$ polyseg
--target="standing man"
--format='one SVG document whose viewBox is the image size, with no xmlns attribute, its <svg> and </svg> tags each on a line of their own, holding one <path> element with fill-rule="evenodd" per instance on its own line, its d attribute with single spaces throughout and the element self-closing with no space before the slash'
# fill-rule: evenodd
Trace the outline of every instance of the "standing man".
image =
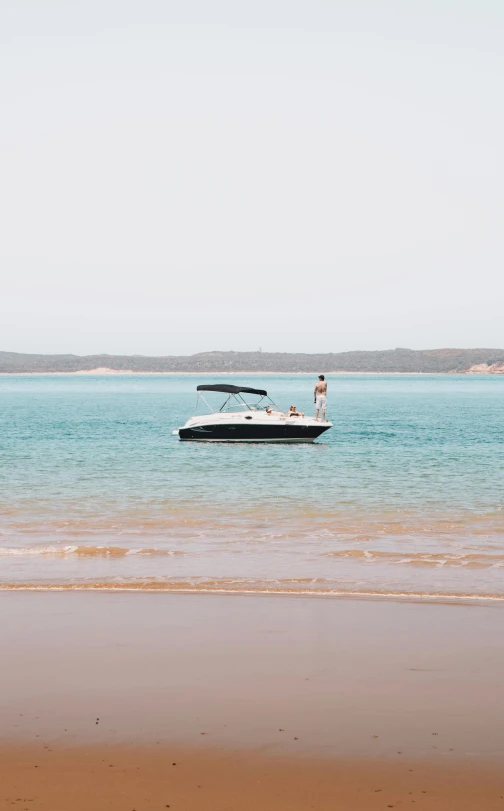
<svg viewBox="0 0 504 811">
<path fill-rule="evenodd" d="M 316 405 L 315 421 L 319 419 L 319 412 L 321 409 L 322 415 L 322 421 L 325 422 L 325 418 L 327 405 L 327 383 L 324 376 L 320 374 L 314 390 L 314 401 Z"/>
</svg>

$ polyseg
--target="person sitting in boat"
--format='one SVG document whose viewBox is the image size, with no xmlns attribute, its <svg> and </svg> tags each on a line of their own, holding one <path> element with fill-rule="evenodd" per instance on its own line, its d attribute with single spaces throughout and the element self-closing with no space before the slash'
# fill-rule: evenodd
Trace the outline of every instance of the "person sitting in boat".
<svg viewBox="0 0 504 811">
<path fill-rule="evenodd" d="M 277 418 L 285 418 L 286 415 L 282 412 L 277 410 L 272 409 L 272 407 L 268 405 L 265 409 L 265 413 L 269 416 Z"/>
<path fill-rule="evenodd" d="M 291 405 L 289 410 L 288 417 L 304 417 L 304 413 L 302 412 L 298 412 L 295 405 Z"/>
</svg>

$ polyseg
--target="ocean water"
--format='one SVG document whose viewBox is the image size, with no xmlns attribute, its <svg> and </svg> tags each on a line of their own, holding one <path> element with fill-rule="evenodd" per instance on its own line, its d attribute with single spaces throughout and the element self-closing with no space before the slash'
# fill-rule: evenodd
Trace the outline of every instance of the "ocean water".
<svg viewBox="0 0 504 811">
<path fill-rule="evenodd" d="M 415 376 L 329 375 L 329 417 L 335 426 L 312 445 L 184 443 L 171 433 L 194 412 L 196 385 L 211 378 L 194 375 L 54 376 L 0 376 L 0 588 L 66 588 L 386 595 L 431 599 L 504 599 L 504 376 Z M 210 380 L 264 386 L 282 409 L 294 403 L 305 412 L 312 412 L 315 376 L 298 375 L 214 376 Z"/>
</svg>

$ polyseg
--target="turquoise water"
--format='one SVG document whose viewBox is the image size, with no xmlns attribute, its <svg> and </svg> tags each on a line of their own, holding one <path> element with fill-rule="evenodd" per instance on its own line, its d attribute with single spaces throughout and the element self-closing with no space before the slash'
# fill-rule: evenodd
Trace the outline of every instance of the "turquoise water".
<svg viewBox="0 0 504 811">
<path fill-rule="evenodd" d="M 312 445 L 268 445 L 183 443 L 171 434 L 194 412 L 196 385 L 211 378 L 193 375 L 55 376 L 0 376 L 0 585 L 4 587 L 97 587 L 360 593 L 504 596 L 504 376 L 409 376 L 329 375 L 329 417 L 335 426 Z M 235 375 L 210 379 L 265 387 L 281 409 L 293 404 L 311 414 L 315 375 Z"/>
</svg>

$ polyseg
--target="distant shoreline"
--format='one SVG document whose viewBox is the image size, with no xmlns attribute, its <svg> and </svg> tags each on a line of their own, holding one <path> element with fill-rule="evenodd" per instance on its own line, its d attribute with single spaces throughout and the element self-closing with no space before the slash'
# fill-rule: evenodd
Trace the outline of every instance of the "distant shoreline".
<svg viewBox="0 0 504 811">
<path fill-rule="evenodd" d="M 44 355 L 0 351 L 0 374 L 33 374 L 114 375 L 146 374 L 151 375 L 260 375 L 317 375 L 322 373 L 332 375 L 357 374 L 365 375 L 420 374 L 504 374 L 504 349 L 456 349 L 414 350 L 397 348 L 390 350 L 310 354 L 300 353 L 215 351 L 186 355 L 147 356 L 99 354 L 83 355 L 61 354 Z"/>
<path fill-rule="evenodd" d="M 292 376 L 297 375 L 311 377 L 317 376 L 316 372 L 257 371 L 213 371 L 209 372 L 199 371 L 169 371 L 165 372 L 149 371 L 117 370 L 102 371 L 98 370 L 81 370 L 69 372 L 58 371 L 52 372 L 0 372 L 0 377 L 29 376 L 72 376 L 76 377 L 87 376 L 105 377 L 124 376 L 236 376 L 244 375 L 251 376 L 265 376 L 269 375 L 282 376 Z M 459 375 L 482 376 L 500 376 L 502 372 L 472 372 L 468 370 L 449 372 L 403 372 L 387 371 L 383 372 L 371 371 L 338 371 L 325 371 L 324 375 L 379 376 L 450 376 Z"/>
</svg>

